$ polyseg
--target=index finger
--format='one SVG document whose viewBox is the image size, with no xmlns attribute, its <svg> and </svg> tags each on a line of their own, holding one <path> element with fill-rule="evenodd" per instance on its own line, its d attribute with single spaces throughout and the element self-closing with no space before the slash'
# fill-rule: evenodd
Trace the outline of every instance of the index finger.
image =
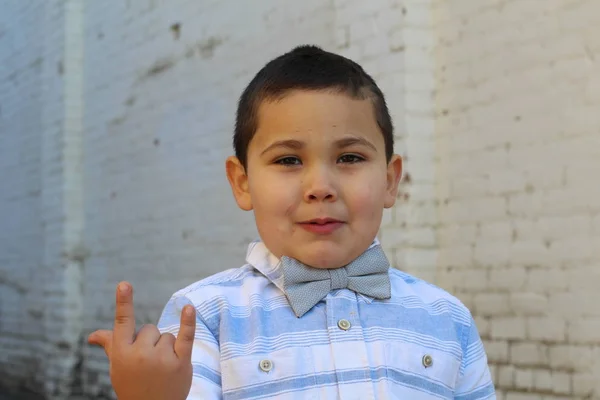
<svg viewBox="0 0 600 400">
<path fill-rule="evenodd" d="M 114 329 L 114 341 L 116 345 L 122 344 L 124 343 L 129 344 L 133 343 L 135 332 L 135 321 L 133 299 L 133 287 L 127 282 L 120 282 L 117 287 L 116 296 L 116 303 Z"/>
</svg>

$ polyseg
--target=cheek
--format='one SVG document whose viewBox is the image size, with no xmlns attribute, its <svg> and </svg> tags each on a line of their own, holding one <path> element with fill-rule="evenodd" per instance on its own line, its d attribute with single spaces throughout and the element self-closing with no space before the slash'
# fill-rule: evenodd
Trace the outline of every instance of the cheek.
<svg viewBox="0 0 600 400">
<path fill-rule="evenodd" d="M 259 214 L 263 217 L 271 218 L 276 217 L 289 216 L 293 214 L 298 206 L 298 204 L 295 185 L 292 184 L 292 179 L 278 176 L 269 176 L 265 175 L 257 176 L 251 187 L 251 192 L 255 213 Z"/>
<path fill-rule="evenodd" d="M 385 185 L 375 179 L 366 179 L 361 181 L 362 183 L 357 185 L 353 185 L 348 192 L 347 201 L 355 214 L 370 218 L 378 215 L 383 208 L 383 203 L 385 192 Z"/>
</svg>

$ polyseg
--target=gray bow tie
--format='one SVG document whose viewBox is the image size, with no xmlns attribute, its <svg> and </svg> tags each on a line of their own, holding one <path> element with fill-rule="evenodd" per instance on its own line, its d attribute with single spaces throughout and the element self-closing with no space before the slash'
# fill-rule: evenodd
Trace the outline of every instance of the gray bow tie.
<svg viewBox="0 0 600 400">
<path fill-rule="evenodd" d="M 380 245 L 375 245 L 345 267 L 333 269 L 324 269 L 309 267 L 292 258 L 284 256 L 281 259 L 285 293 L 291 306 L 297 317 L 301 317 L 328 294 L 331 290 L 345 288 L 378 299 L 389 299 L 391 295 L 390 279 L 388 273 L 389 263 Z"/>
</svg>

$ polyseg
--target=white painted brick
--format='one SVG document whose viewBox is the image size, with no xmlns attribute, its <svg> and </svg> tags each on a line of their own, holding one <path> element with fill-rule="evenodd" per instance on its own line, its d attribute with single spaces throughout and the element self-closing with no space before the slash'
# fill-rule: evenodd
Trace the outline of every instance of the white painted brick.
<svg viewBox="0 0 600 400">
<path fill-rule="evenodd" d="M 498 198 L 488 197 L 490 198 L 470 199 L 465 199 L 464 201 L 452 200 L 446 206 L 445 212 L 452 216 L 455 221 L 461 223 L 470 223 L 482 220 L 502 219 L 507 216 L 506 203 L 503 198 Z"/>
<path fill-rule="evenodd" d="M 518 389 L 527 390 L 531 390 L 534 385 L 534 379 L 533 370 L 529 369 L 523 369 L 517 368 L 515 371 L 515 387 Z"/>
<path fill-rule="evenodd" d="M 505 399 L 508 400 L 543 400 L 543 397 L 540 395 L 532 393 L 512 392 L 507 392 L 506 395 Z"/>
<path fill-rule="evenodd" d="M 566 322 L 562 319 L 554 317 L 531 317 L 527 319 L 527 337 L 532 340 L 549 341 L 561 341 L 565 340 L 566 334 Z"/>
<path fill-rule="evenodd" d="M 563 372 L 556 371 L 552 373 L 553 391 L 558 394 L 571 394 L 571 374 Z"/>
<path fill-rule="evenodd" d="M 502 365 L 498 367 L 498 379 L 497 384 L 501 387 L 513 387 L 515 378 L 515 367 L 511 365 Z"/>
<path fill-rule="evenodd" d="M 593 344 L 600 342 L 600 318 L 596 317 L 591 317 L 593 318 L 579 319 L 569 322 L 567 332 L 568 338 L 570 343 Z"/>
<path fill-rule="evenodd" d="M 504 341 L 484 341 L 484 346 L 486 353 L 488 357 L 488 361 L 492 363 L 504 363 L 508 362 L 509 358 L 509 346 L 508 342 Z"/>
<path fill-rule="evenodd" d="M 491 321 L 491 337 L 495 339 L 525 339 L 527 335 L 526 330 L 526 321 L 524 318 L 514 317 L 497 317 Z"/>
<path fill-rule="evenodd" d="M 552 390 L 553 385 L 552 380 L 552 376 L 551 371 L 547 370 L 534 370 L 533 375 L 534 373 L 533 380 L 533 388 L 536 390 L 547 392 Z"/>
<path fill-rule="evenodd" d="M 581 372 L 589 371 L 596 362 L 592 346 L 557 345 L 550 348 L 549 349 L 550 366 L 553 368 L 572 371 Z"/>
<path fill-rule="evenodd" d="M 539 240 L 523 241 L 519 241 L 512 243 L 510 250 L 510 255 L 511 261 L 518 265 L 539 265 L 547 262 L 551 259 L 549 250 L 546 244 Z"/>
<path fill-rule="evenodd" d="M 474 249 L 473 260 L 479 265 L 483 266 L 500 267 L 506 265 L 510 258 L 511 247 L 509 242 L 477 240 Z"/>
<path fill-rule="evenodd" d="M 477 232 L 477 228 L 475 225 L 457 224 L 446 226 L 441 226 L 438 230 L 438 236 L 441 244 L 471 244 L 475 239 Z"/>
<path fill-rule="evenodd" d="M 501 195 L 510 193 L 523 191 L 526 188 L 527 180 L 521 171 L 506 171 L 500 171 L 493 174 L 490 178 L 488 184 L 488 193 L 492 195 Z"/>
<path fill-rule="evenodd" d="M 474 298 L 476 315 L 489 316 L 505 316 L 510 314 L 509 299 L 509 295 L 506 293 L 477 293 Z"/>
<path fill-rule="evenodd" d="M 582 291 L 575 292 L 555 293 L 549 295 L 549 305 L 555 315 L 559 315 L 568 320 L 572 320 L 582 316 L 600 316 L 600 311 L 597 306 L 597 304 L 592 297 L 596 290 L 588 292 Z"/>
<path fill-rule="evenodd" d="M 534 292 L 539 293 L 553 293 L 567 290 L 568 286 L 568 282 L 561 270 L 557 268 L 537 268 L 528 270 L 527 287 Z"/>
<path fill-rule="evenodd" d="M 598 378 L 591 373 L 576 373 L 572 375 L 573 395 L 584 397 L 582 398 L 590 398 L 596 393 L 597 395 L 598 391 L 597 390 L 599 386 L 598 382 Z"/>
<path fill-rule="evenodd" d="M 519 366 L 531 366 L 544 365 L 548 364 L 547 350 L 546 346 L 530 342 L 524 342 L 522 343 L 512 343 L 510 347 L 510 362 Z"/>
<path fill-rule="evenodd" d="M 513 267 L 511 268 L 494 268 L 490 270 L 489 287 L 493 289 L 506 290 L 518 290 L 524 286 L 526 282 L 526 270 L 521 267 Z"/>
<path fill-rule="evenodd" d="M 511 311 L 517 315 L 544 315 L 547 311 L 549 302 L 547 296 L 534 293 L 522 293 L 516 292 L 510 294 L 509 302 Z"/>
</svg>

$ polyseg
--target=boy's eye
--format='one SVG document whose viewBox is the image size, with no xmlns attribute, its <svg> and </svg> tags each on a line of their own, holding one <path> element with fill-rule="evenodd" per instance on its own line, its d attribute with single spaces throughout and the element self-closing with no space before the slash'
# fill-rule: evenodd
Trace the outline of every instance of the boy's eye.
<svg viewBox="0 0 600 400">
<path fill-rule="evenodd" d="M 290 156 L 289 156 L 278 159 L 274 162 L 277 164 L 288 166 L 300 165 L 301 163 L 299 158 Z"/>
<path fill-rule="evenodd" d="M 364 161 L 364 158 L 360 156 L 353 154 L 346 154 L 341 156 L 338 160 L 338 162 L 345 163 L 350 163 L 350 164 L 359 162 Z"/>
</svg>

